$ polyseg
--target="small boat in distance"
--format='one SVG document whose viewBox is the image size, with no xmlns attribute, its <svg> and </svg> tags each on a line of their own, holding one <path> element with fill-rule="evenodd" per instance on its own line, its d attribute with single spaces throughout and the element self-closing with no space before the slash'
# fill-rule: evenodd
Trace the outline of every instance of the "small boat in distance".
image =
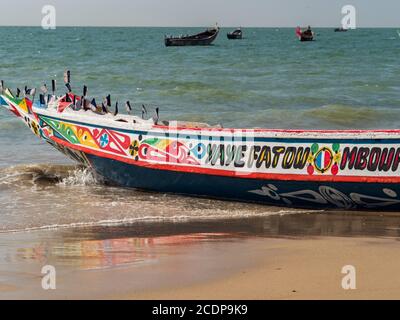
<svg viewBox="0 0 400 320">
<path fill-rule="evenodd" d="M 239 28 L 233 31 L 234 32 L 230 32 L 227 34 L 227 38 L 231 40 L 240 39 L 244 38 L 243 37 L 243 33 L 241 29 L 242 28 Z"/>
<path fill-rule="evenodd" d="M 194 46 L 199 45 L 203 46 L 207 45 L 211 45 L 212 43 L 217 37 L 219 33 L 219 26 L 214 27 L 206 30 L 206 31 L 193 35 L 188 35 L 176 37 L 172 36 L 165 36 L 165 46 L 169 47 L 170 46 Z"/>
<path fill-rule="evenodd" d="M 301 28 L 299 27 L 296 28 L 296 34 L 300 41 L 304 42 L 305 41 L 313 41 L 314 39 L 314 32 L 312 31 L 310 26 L 305 30 L 301 30 Z"/>
<path fill-rule="evenodd" d="M 348 29 L 342 27 L 334 29 L 334 32 L 347 32 L 348 30 Z"/>
</svg>

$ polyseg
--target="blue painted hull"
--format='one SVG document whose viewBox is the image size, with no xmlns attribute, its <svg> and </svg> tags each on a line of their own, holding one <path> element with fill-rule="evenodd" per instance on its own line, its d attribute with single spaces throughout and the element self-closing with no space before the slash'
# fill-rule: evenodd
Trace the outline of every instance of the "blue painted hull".
<svg viewBox="0 0 400 320">
<path fill-rule="evenodd" d="M 353 183 L 345 182 L 337 183 L 305 181 L 285 181 L 279 180 L 269 181 L 236 177 L 227 177 L 147 168 L 89 154 L 85 154 L 94 170 L 109 183 L 117 186 L 169 193 L 173 193 L 256 203 L 278 206 L 287 206 L 301 208 L 317 209 L 376 210 L 395 211 L 400 210 L 400 198 L 396 195 L 400 194 L 400 186 L 396 184 L 372 183 Z"/>
</svg>

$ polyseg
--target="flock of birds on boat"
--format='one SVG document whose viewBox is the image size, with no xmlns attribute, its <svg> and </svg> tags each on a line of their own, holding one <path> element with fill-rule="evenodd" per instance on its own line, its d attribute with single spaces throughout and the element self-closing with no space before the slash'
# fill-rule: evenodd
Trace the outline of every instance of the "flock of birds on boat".
<svg viewBox="0 0 400 320">
<path fill-rule="evenodd" d="M 184 46 L 207 45 L 211 45 L 216 39 L 219 33 L 220 29 L 217 24 L 215 27 L 207 29 L 203 32 L 197 34 L 191 35 L 182 35 L 176 36 L 166 35 L 164 39 L 165 44 L 167 47 L 172 46 Z M 300 41 L 314 41 L 315 35 L 310 26 L 304 30 L 299 27 L 296 28 L 296 35 Z M 227 38 L 231 40 L 239 40 L 243 39 L 243 32 L 241 27 L 240 27 L 231 32 L 227 33 Z M 349 30 L 343 27 L 334 29 L 335 32 L 346 32 Z"/>
<path fill-rule="evenodd" d="M 60 102 L 67 103 L 67 107 L 75 111 L 80 111 L 80 110 L 93 112 L 94 114 L 101 115 L 112 115 L 117 116 L 119 113 L 119 104 L 118 99 L 115 103 L 113 112 L 112 109 L 111 95 L 109 94 L 104 98 L 101 104 L 98 105 L 95 98 L 88 98 L 88 87 L 84 84 L 82 95 L 77 95 L 72 92 L 71 81 L 71 74 L 70 70 L 66 70 L 64 74 L 64 80 L 66 91 L 65 95 L 57 96 L 56 92 L 57 88 L 56 80 L 51 80 L 51 92 L 50 94 L 46 83 L 40 88 L 39 101 L 40 102 L 35 104 L 43 108 L 56 104 Z M 5 87 L 4 81 L 0 79 L 0 92 L 2 95 L 5 91 L 9 95 L 15 98 L 20 99 L 31 97 L 32 106 L 35 102 L 36 88 L 29 89 L 26 85 L 23 91 L 19 88 L 16 89 L 16 95 L 10 89 Z M 146 106 L 142 103 L 141 110 L 141 118 L 144 120 L 149 120 L 148 113 Z M 126 111 L 129 115 L 133 115 L 133 105 L 129 100 L 125 102 L 125 107 Z M 151 119 L 156 126 L 159 121 L 159 108 L 157 106 Z"/>
</svg>

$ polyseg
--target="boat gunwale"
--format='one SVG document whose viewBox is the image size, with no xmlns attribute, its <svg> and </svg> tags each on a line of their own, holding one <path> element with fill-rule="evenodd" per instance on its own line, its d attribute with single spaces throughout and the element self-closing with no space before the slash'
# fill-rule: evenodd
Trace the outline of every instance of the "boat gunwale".
<svg viewBox="0 0 400 320">
<path fill-rule="evenodd" d="M 400 139 L 400 129 L 341 129 L 337 130 L 333 129 L 279 129 L 257 128 L 226 128 L 204 127 L 171 126 L 163 125 L 155 125 L 151 123 L 137 123 L 132 127 L 133 123 L 119 122 L 113 118 L 100 118 L 104 116 L 94 114 L 92 115 L 74 114 L 74 112 L 62 113 L 47 109 L 32 106 L 32 110 L 34 114 L 53 118 L 60 121 L 68 121 L 77 122 L 85 125 L 111 128 L 117 130 L 123 130 L 127 132 L 138 131 L 159 131 L 163 132 L 172 130 L 183 132 L 205 132 L 227 134 L 234 134 L 253 133 L 256 137 L 278 139 L 312 139 L 335 140 L 343 140 L 347 139 L 354 140 L 365 140 Z M 7 96 L 1 95 L 8 102 L 15 105 Z M 93 120 L 98 120 L 94 125 Z"/>
<path fill-rule="evenodd" d="M 75 115 L 72 113 L 62 115 L 62 113 L 49 112 L 45 109 L 40 109 L 33 107 L 35 113 L 42 116 L 49 117 L 62 121 L 71 121 L 97 127 L 106 126 L 119 130 L 138 131 L 138 129 L 148 131 L 153 130 L 157 130 L 167 131 L 171 130 L 182 131 L 188 131 L 220 133 L 237 133 L 272 134 L 271 138 L 280 138 L 277 134 L 282 134 L 281 138 L 287 138 L 293 135 L 297 135 L 292 138 L 322 138 L 317 134 L 325 136 L 331 135 L 323 139 L 361 139 L 390 139 L 390 135 L 397 135 L 392 138 L 396 139 L 400 138 L 400 129 L 342 129 L 338 130 L 330 129 L 326 130 L 320 129 L 278 129 L 256 128 L 224 128 L 202 127 L 169 126 L 165 125 L 144 124 L 136 123 L 134 128 L 128 126 L 132 126 L 132 123 L 119 122 L 114 119 L 109 118 L 103 119 L 95 124 L 91 123 L 90 120 L 94 120 L 95 117 L 102 117 L 98 115 L 79 117 L 83 114 Z M 374 137 L 370 135 L 384 134 L 380 137 Z M 332 134 L 339 137 L 331 137 Z M 339 135 L 345 135 L 342 137 Z"/>
</svg>

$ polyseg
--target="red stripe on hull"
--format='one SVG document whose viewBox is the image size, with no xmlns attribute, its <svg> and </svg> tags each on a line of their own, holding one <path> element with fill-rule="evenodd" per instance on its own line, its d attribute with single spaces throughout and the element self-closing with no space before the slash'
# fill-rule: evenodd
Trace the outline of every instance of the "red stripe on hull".
<svg viewBox="0 0 400 320">
<path fill-rule="evenodd" d="M 56 137 L 51 137 L 52 140 L 59 144 L 69 148 L 97 156 L 119 161 L 133 165 L 143 167 L 154 169 L 193 173 L 209 175 L 222 176 L 240 178 L 264 180 L 298 181 L 331 182 L 340 182 L 375 183 L 388 183 L 386 184 L 400 183 L 400 177 L 391 177 L 345 176 L 311 176 L 306 174 L 302 175 L 292 174 L 281 174 L 259 173 L 237 173 L 233 171 L 225 170 L 181 166 L 170 164 L 155 164 L 141 161 L 137 161 L 119 156 L 97 151 L 92 149 L 72 144 Z"/>
</svg>

